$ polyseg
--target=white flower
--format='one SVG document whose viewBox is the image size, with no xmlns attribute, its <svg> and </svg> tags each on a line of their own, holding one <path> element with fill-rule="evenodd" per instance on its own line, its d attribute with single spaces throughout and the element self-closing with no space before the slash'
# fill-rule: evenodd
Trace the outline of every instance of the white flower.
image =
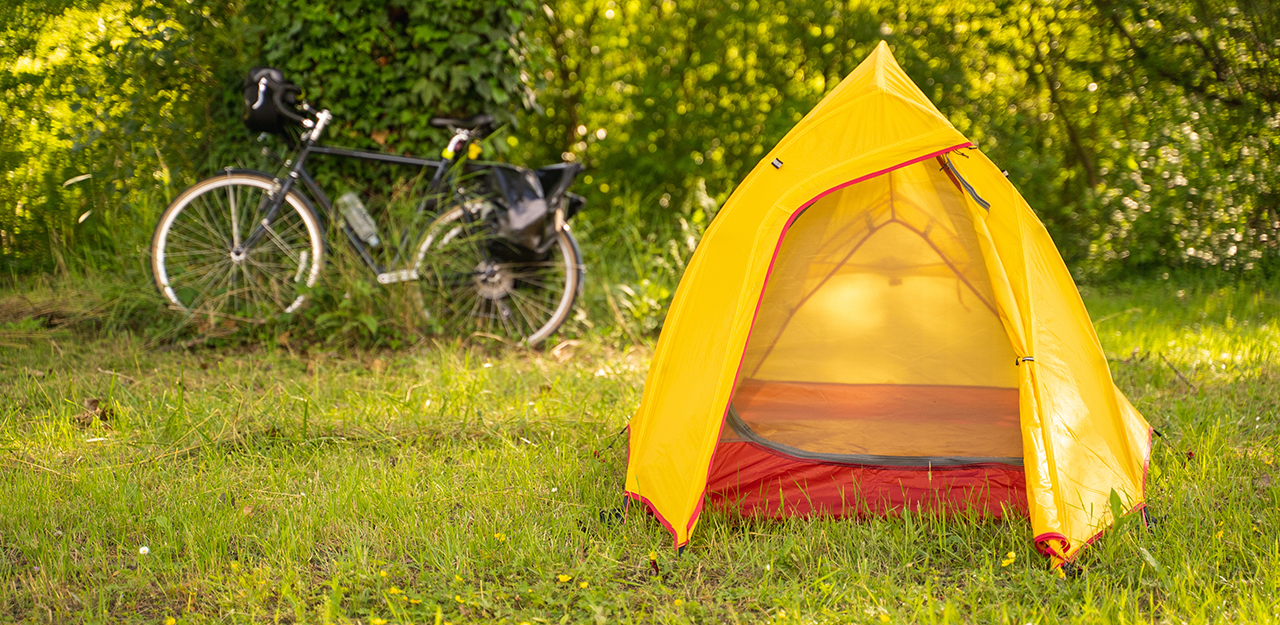
<svg viewBox="0 0 1280 625">
<path fill-rule="evenodd" d="M 144 545 L 139 548 L 139 554 L 141 555 L 145 555 L 149 554 L 150 551 L 148 546 Z"/>
</svg>

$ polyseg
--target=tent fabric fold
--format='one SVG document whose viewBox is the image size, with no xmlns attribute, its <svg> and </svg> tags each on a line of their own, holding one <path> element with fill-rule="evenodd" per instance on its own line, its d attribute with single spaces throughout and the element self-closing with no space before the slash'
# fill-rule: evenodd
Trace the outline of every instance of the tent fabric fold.
<svg viewBox="0 0 1280 625">
<path fill-rule="evenodd" d="M 998 168 L 950 124 L 898 66 L 884 42 L 795 126 L 740 184 L 705 234 L 677 289 L 653 358 L 640 407 L 630 422 L 626 495 L 647 504 L 681 546 L 689 541 L 704 505 L 746 514 L 857 516 L 895 514 L 907 509 L 1029 516 L 1038 549 L 1059 563 L 1069 560 L 1112 522 L 1112 493 L 1130 510 L 1142 507 L 1150 427 L 1112 382 L 1104 355 L 1074 283 L 1043 225 Z"/>
</svg>

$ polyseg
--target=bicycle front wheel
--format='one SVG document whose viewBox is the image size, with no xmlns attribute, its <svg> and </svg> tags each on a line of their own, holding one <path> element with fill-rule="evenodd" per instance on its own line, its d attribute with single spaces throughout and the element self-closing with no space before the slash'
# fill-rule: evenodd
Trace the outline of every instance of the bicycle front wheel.
<svg viewBox="0 0 1280 625">
<path fill-rule="evenodd" d="M 437 333 L 490 335 L 508 341 L 537 345 L 557 330 L 568 318 L 578 291 L 582 268 L 576 243 L 567 229 L 556 234 L 556 240 L 545 253 L 539 253 L 516 246 L 495 235 L 488 222 L 466 222 L 462 208 L 455 208 L 437 219 L 429 228 L 419 247 L 415 267 L 418 277 L 413 289 L 429 328 Z"/>
<path fill-rule="evenodd" d="M 306 199 L 290 191 L 271 222 L 265 223 L 280 185 L 270 176 L 257 172 L 232 171 L 198 183 L 182 193 L 163 213 L 152 241 L 152 270 L 157 287 L 174 309 L 211 318 L 260 323 L 275 315 L 297 311 L 306 299 L 306 290 L 316 284 L 323 264 L 323 229 Z M 246 247 L 251 233 L 261 226 L 263 233 L 251 247 Z"/>
</svg>

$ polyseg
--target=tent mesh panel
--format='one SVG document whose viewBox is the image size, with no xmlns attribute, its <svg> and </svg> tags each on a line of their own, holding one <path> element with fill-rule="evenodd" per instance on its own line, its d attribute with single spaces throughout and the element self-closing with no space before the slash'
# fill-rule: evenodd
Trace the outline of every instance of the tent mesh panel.
<svg viewBox="0 0 1280 625">
<path fill-rule="evenodd" d="M 957 186 L 932 159 L 833 192 L 811 205 L 786 231 L 756 315 L 735 390 L 733 407 L 743 422 L 759 439 L 818 454 L 929 457 L 1022 458 L 1015 356 L 999 318 L 974 229 Z M 737 438 L 731 427 L 723 429 L 725 441 Z"/>
</svg>

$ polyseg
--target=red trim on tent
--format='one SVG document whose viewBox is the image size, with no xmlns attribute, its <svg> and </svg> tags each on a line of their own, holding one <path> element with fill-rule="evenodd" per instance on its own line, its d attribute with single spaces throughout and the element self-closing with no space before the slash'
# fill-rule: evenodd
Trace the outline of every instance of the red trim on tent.
<svg viewBox="0 0 1280 625">
<path fill-rule="evenodd" d="M 677 534 L 673 525 L 658 512 L 656 507 L 649 499 L 629 491 L 624 491 L 624 494 L 631 499 L 638 501 L 644 504 L 649 510 L 673 536 L 674 544 L 674 548 L 679 549 L 683 544 L 678 542 Z"/>
<path fill-rule="evenodd" d="M 991 518 L 1003 518 L 1012 513 L 1025 516 L 1028 510 L 1023 468 L 995 463 L 948 467 L 901 467 L 837 464 L 795 458 L 752 442 L 721 442 L 709 477 L 707 497 L 715 508 L 738 511 L 745 515 L 770 517 L 803 516 L 867 517 L 896 514 L 905 510 L 950 513 L 974 513 Z"/>
<path fill-rule="evenodd" d="M 630 492 L 624 488 L 624 496 L 630 500 L 635 500 L 640 502 L 646 506 L 649 510 L 672 535 L 675 542 L 675 548 L 678 549 L 682 546 L 679 542 L 673 525 L 662 515 L 658 511 L 656 507 L 651 501 L 637 493 Z M 627 466 L 630 466 L 630 458 L 632 446 L 630 440 L 632 432 L 629 422 L 626 427 L 628 436 L 627 455 Z"/>
<path fill-rule="evenodd" d="M 805 203 L 790 216 L 775 246 L 752 318 L 752 328 L 763 300 L 763 296 L 783 241 L 789 228 L 802 213 L 819 200 L 833 192 L 904 167 L 936 157 L 951 151 L 976 146 L 971 142 L 965 142 L 919 157 L 904 162 L 841 184 L 822 192 Z M 711 474 L 711 468 L 715 466 L 717 453 L 720 447 L 718 444 L 712 454 L 702 492 L 686 527 L 686 533 L 691 533 L 691 529 L 698 519 L 703 508 L 708 490 L 706 486 Z M 656 507 L 645 498 L 624 489 L 624 493 L 628 496 L 644 503 L 672 534 L 677 548 L 681 546 L 673 526 L 658 512 Z M 747 344 L 749 344 L 751 331 L 749 330 L 747 340 L 740 355 L 738 368 L 735 372 L 735 383 L 740 372 Z M 717 430 L 716 439 L 719 440 L 732 396 L 723 409 L 720 427 Z M 630 444 L 628 450 L 628 467 L 630 451 Z"/>
<path fill-rule="evenodd" d="M 1065 556 L 1057 552 L 1048 541 L 1053 540 L 1057 540 L 1062 542 L 1064 551 L 1070 550 L 1070 542 L 1065 535 L 1057 532 L 1048 532 L 1036 536 L 1033 540 L 1034 541 L 1037 552 L 1046 557 L 1057 558 L 1060 560 L 1065 560 Z"/>
<path fill-rule="evenodd" d="M 1061 533 L 1045 533 L 1035 537 L 1036 550 L 1046 557 L 1057 557 L 1059 561 L 1055 563 L 1054 567 L 1073 561 L 1078 558 L 1085 548 L 1092 545 L 1098 540 L 1111 528 L 1107 527 L 1098 532 L 1086 541 L 1082 547 L 1068 558 L 1053 553 L 1051 549 L 1041 547 L 1041 541 L 1055 538 L 1064 541 L 1064 549 L 1069 550 L 1070 542 Z M 1148 447 L 1143 465 L 1143 474 L 1142 495 L 1144 499 L 1147 489 L 1147 480 L 1149 476 L 1149 469 L 1153 442 L 1152 438 L 1153 430 L 1149 427 L 1148 434 Z M 1124 514 L 1127 515 L 1148 508 L 1145 500 L 1136 504 Z M 1119 519 L 1113 519 L 1112 525 Z"/>
</svg>

